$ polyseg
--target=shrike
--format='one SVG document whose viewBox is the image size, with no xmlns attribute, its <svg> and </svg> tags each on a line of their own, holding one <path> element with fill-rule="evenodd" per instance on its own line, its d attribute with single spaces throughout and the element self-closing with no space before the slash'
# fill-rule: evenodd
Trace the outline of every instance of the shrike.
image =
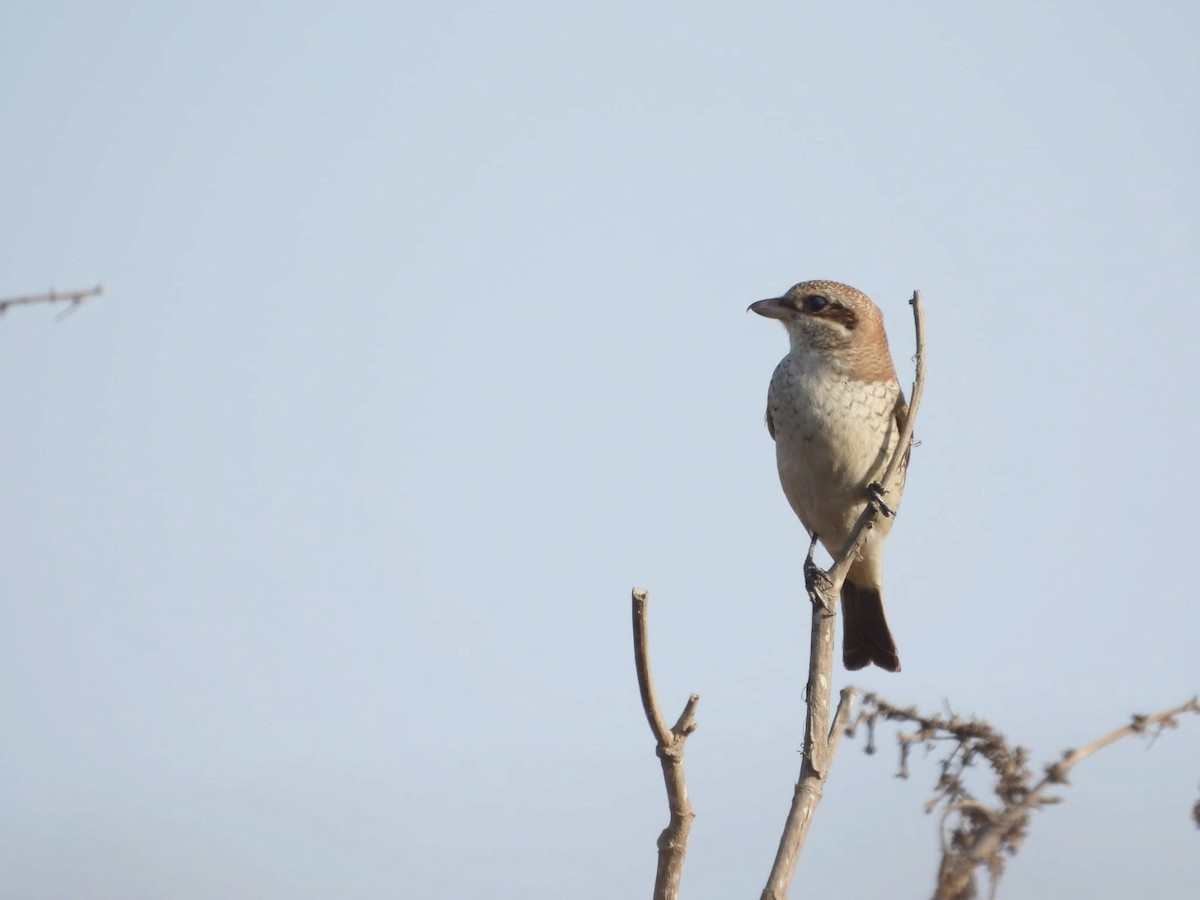
<svg viewBox="0 0 1200 900">
<path fill-rule="evenodd" d="M 909 410 L 894 370 L 880 311 L 866 295 L 843 283 L 818 280 L 796 284 L 780 297 L 758 301 L 748 308 L 761 315 L 780 320 L 787 330 L 791 349 L 774 370 L 768 393 L 767 426 L 775 442 L 777 465 L 783 493 L 805 528 L 835 557 L 842 551 L 861 512 L 870 499 L 870 486 L 883 478 Z M 885 615 L 882 597 L 882 550 L 893 521 L 889 515 L 878 518 L 849 571 L 841 591 L 843 623 L 843 663 L 852 671 L 873 664 L 892 672 L 900 671 L 900 661 Z M 885 499 L 890 509 L 897 509 L 904 482 L 902 467 L 899 485 Z"/>
</svg>

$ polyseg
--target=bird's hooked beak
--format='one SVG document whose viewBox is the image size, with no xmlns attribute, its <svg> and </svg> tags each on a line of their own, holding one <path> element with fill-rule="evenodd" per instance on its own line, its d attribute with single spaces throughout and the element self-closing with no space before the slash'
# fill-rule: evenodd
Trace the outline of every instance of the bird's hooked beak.
<svg viewBox="0 0 1200 900">
<path fill-rule="evenodd" d="M 781 320 L 787 320 L 795 317 L 796 311 L 793 307 L 785 302 L 784 298 L 769 298 L 752 303 L 747 309 L 765 317 L 773 318 Z"/>
</svg>

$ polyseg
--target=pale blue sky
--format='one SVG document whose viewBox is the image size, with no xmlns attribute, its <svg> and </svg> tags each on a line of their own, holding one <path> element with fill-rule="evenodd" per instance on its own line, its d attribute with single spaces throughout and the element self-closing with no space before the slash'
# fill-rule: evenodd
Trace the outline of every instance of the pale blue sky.
<svg viewBox="0 0 1200 900">
<path fill-rule="evenodd" d="M 769 375 L 787 345 L 782 331 L 744 307 L 808 277 L 849 281 L 883 308 L 903 380 L 911 378 L 908 294 L 920 287 L 928 309 L 929 383 L 903 511 L 889 542 L 885 588 L 905 672 L 837 676 L 896 701 L 986 716 L 1044 762 L 1142 712 L 1178 703 L 1200 690 L 1193 487 L 1199 433 L 1200 15 L 1194 3 L 534 4 L 9 2 L 0 7 L 0 296 L 104 283 L 107 293 L 59 323 L 49 308 L 12 309 L 0 322 L 2 584 L 0 894 L 21 898 L 646 897 L 666 803 L 630 665 L 629 587 L 649 587 L 654 665 L 669 716 L 696 690 L 702 698 L 686 764 L 697 817 L 683 886 L 688 899 L 758 895 L 798 773 L 808 616 L 799 586 L 804 537 L 779 490 L 762 414 Z M 1080 766 L 1065 804 L 1038 815 L 1001 897 L 1193 898 L 1200 882 L 1200 837 L 1187 817 L 1200 785 L 1200 721 L 1145 747 L 1133 741 Z M 897 782 L 891 747 L 873 758 L 844 743 L 796 880 L 831 897 L 927 897 L 936 863 L 936 822 L 920 812 L 937 760 Z"/>
</svg>

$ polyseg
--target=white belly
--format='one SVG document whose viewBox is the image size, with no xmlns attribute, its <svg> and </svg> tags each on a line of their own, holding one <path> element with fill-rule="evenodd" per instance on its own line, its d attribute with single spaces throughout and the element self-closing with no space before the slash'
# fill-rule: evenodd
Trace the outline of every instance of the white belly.
<svg viewBox="0 0 1200 900">
<path fill-rule="evenodd" d="M 900 389 L 895 381 L 875 382 L 857 381 L 827 369 L 815 369 L 789 354 L 777 367 L 770 385 L 768 404 L 775 432 L 777 464 L 784 494 L 808 531 L 817 533 L 829 551 L 837 554 L 867 501 L 867 484 L 881 479 L 898 437 L 894 412 Z M 890 517 L 876 523 L 880 538 L 890 527 Z M 894 508 L 899 502 L 898 491 L 886 501 Z"/>
</svg>

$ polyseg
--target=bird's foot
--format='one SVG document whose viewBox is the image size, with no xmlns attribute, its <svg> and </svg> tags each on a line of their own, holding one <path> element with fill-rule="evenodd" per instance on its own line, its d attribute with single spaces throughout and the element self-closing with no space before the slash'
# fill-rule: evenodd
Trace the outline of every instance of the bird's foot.
<svg viewBox="0 0 1200 900">
<path fill-rule="evenodd" d="M 887 493 L 881 484 L 877 482 L 871 482 L 867 487 L 868 492 L 871 496 L 872 500 L 883 515 L 889 517 L 894 517 L 895 513 L 893 509 L 883 500 L 883 496 Z"/>
</svg>

